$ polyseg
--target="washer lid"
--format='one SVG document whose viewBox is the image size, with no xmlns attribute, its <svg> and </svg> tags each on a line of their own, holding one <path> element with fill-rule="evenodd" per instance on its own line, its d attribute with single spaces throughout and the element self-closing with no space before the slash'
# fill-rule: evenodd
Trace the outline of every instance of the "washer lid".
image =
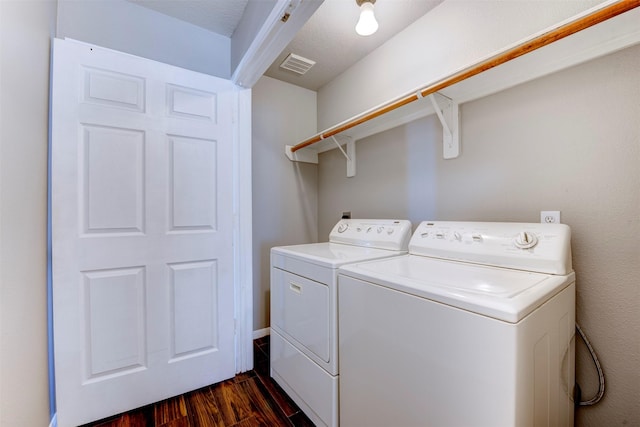
<svg viewBox="0 0 640 427">
<path fill-rule="evenodd" d="M 415 255 L 406 255 L 383 260 L 348 265 L 340 268 L 339 274 L 360 279 L 442 303 L 512 323 L 517 323 L 549 299 L 575 280 L 573 272 L 566 276 L 553 275 L 471 264 L 454 261 L 441 260 Z"/>
<path fill-rule="evenodd" d="M 348 263 L 367 261 L 399 255 L 407 253 L 404 251 L 399 251 L 382 249 L 327 242 L 307 244 L 275 247 L 271 249 L 272 254 L 279 254 L 315 264 L 325 267 L 336 268 Z"/>
</svg>

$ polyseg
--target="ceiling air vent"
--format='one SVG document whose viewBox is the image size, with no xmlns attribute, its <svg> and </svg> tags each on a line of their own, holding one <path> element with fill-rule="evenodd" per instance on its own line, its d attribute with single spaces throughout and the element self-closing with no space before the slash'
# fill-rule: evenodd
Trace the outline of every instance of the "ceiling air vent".
<svg viewBox="0 0 640 427">
<path fill-rule="evenodd" d="M 290 53 L 286 58 L 280 65 L 280 67 L 294 72 L 301 75 L 305 74 L 316 62 L 298 55 Z"/>
</svg>

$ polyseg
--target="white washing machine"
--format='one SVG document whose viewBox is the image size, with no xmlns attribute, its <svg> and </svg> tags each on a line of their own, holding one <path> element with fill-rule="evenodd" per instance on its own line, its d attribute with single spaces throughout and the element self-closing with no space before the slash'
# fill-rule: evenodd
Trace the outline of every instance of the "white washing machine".
<svg viewBox="0 0 640 427">
<path fill-rule="evenodd" d="M 444 427 L 520 427 L 573 426 L 575 298 L 575 277 L 571 267 L 570 228 L 560 224 L 484 223 L 468 222 L 422 222 L 411 237 L 408 255 L 385 260 L 352 264 L 339 268 L 340 427 L 384 426 L 409 427 L 417 426 Z"/>
<path fill-rule="evenodd" d="M 335 225 L 329 236 L 329 242 L 277 247 L 271 248 L 271 338 L 270 351 L 271 375 L 277 382 L 317 426 L 338 426 L 338 384 L 339 378 L 337 328 L 337 268 L 348 263 L 385 258 L 406 254 L 411 232 L 411 222 L 403 220 L 379 220 L 343 219 Z"/>
</svg>

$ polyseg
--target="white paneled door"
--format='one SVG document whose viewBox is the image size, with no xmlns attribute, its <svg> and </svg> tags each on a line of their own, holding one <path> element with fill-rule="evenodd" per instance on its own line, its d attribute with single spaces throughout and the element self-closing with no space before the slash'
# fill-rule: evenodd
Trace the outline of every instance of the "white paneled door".
<svg viewBox="0 0 640 427">
<path fill-rule="evenodd" d="M 52 240 L 54 335 L 57 418 L 59 427 L 77 425 L 128 410 L 232 377 L 235 372 L 234 336 L 233 150 L 238 94 L 232 82 L 148 60 L 76 42 L 55 40 L 52 91 Z"/>
</svg>

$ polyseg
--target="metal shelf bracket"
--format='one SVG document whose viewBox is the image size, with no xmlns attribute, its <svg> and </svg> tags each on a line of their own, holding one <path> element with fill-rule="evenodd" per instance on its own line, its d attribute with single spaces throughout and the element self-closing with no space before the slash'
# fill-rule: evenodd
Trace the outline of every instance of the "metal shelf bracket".
<svg viewBox="0 0 640 427">
<path fill-rule="evenodd" d="M 298 150 L 294 152 L 291 150 L 293 146 L 289 145 L 285 145 L 285 154 L 289 160 L 296 162 L 310 163 L 314 164 L 318 164 L 318 155 L 317 151 L 312 148 L 305 148 Z"/>
<path fill-rule="evenodd" d="M 459 113 L 459 105 L 451 99 L 437 92 L 428 95 L 428 96 L 439 119 L 443 127 L 443 155 L 444 159 L 453 159 L 458 157 L 460 153 Z"/>
<path fill-rule="evenodd" d="M 354 177 L 356 174 L 356 157 L 355 140 L 349 136 L 339 135 L 337 136 L 331 136 L 331 140 L 335 143 L 337 147 L 346 159 L 347 173 L 347 177 Z M 285 154 L 290 161 L 317 164 L 318 164 L 318 152 L 312 148 L 305 148 L 292 152 L 292 145 L 285 145 Z M 346 144 L 346 151 L 342 146 Z"/>
<path fill-rule="evenodd" d="M 354 177 L 356 174 L 356 157 L 355 142 L 352 137 L 344 136 L 338 136 L 346 145 L 347 151 L 345 152 L 335 135 L 330 138 L 332 138 L 338 148 L 342 153 L 346 159 L 347 173 L 347 177 Z"/>
</svg>

